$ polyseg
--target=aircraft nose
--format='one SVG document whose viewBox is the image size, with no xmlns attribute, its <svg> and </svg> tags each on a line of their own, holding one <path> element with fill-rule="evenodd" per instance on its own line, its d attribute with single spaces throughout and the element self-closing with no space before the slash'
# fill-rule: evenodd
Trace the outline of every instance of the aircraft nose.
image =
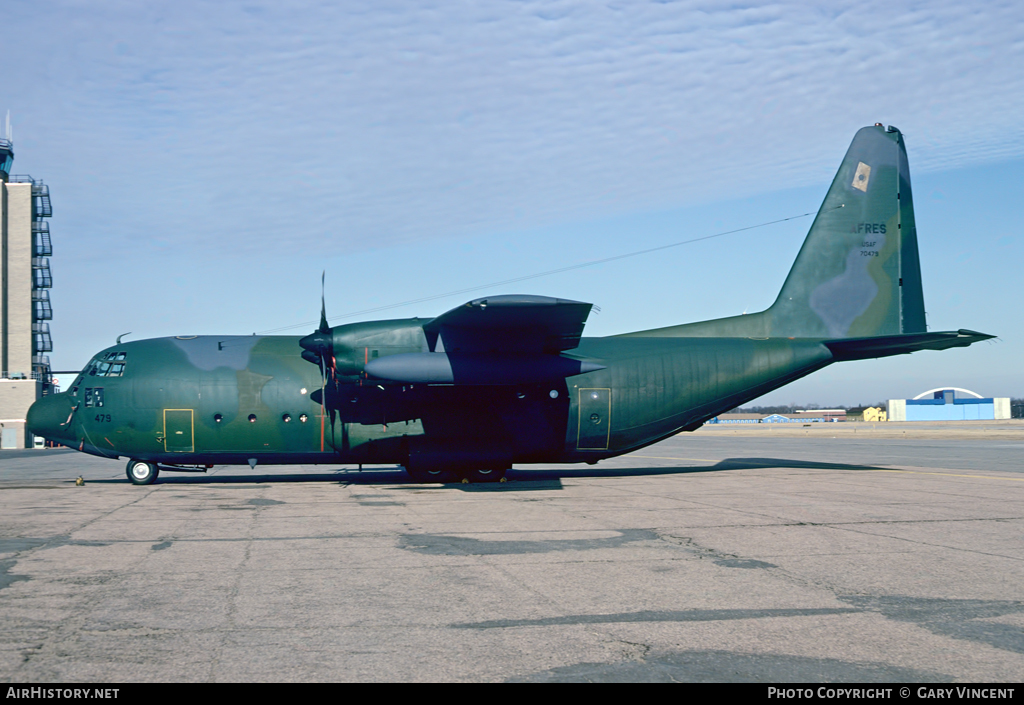
<svg viewBox="0 0 1024 705">
<path fill-rule="evenodd" d="M 72 406 L 65 394 L 46 395 L 31 405 L 26 416 L 26 424 L 30 432 L 38 436 L 49 439 L 59 440 L 70 435 L 70 424 L 67 423 L 72 411 Z"/>
</svg>

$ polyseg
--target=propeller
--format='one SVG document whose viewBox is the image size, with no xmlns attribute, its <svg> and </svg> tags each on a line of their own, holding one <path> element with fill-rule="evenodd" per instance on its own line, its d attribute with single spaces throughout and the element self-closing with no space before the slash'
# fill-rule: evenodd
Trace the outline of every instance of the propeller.
<svg viewBox="0 0 1024 705">
<path fill-rule="evenodd" d="M 321 372 L 321 388 L 320 392 L 321 420 L 321 426 L 325 415 L 326 389 L 328 378 L 336 385 L 336 365 L 333 347 L 333 333 L 326 316 L 325 296 L 324 292 L 325 280 L 325 270 L 321 280 L 321 315 L 319 327 L 315 332 L 300 339 L 299 344 L 303 349 L 302 358 L 317 365 Z M 331 434 L 333 439 L 334 431 L 334 411 L 331 410 Z"/>
<path fill-rule="evenodd" d="M 318 329 L 313 333 L 300 339 L 299 344 L 304 350 L 302 354 L 303 359 L 320 366 L 326 378 L 325 368 L 331 369 L 332 376 L 335 368 L 333 349 L 333 335 L 326 316 L 324 289 L 325 271 L 322 275 L 321 317 Z"/>
</svg>

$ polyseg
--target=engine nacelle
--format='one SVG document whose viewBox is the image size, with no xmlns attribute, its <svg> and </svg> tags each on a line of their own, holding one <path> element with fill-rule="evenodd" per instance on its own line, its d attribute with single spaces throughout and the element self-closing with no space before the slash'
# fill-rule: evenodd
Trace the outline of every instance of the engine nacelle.
<svg viewBox="0 0 1024 705">
<path fill-rule="evenodd" d="M 493 353 L 471 354 L 434 352 L 396 354 L 369 361 L 364 368 L 367 375 L 376 379 L 407 383 L 474 385 L 503 385 L 536 384 L 603 369 L 602 365 L 588 361 L 547 354 L 521 354 L 505 355 Z"/>
</svg>

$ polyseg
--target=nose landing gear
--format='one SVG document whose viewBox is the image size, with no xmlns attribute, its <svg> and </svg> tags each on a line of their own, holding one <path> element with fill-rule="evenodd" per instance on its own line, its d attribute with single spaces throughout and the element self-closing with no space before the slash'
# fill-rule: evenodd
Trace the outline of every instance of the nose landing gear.
<svg viewBox="0 0 1024 705">
<path fill-rule="evenodd" d="M 159 470 L 156 464 L 134 459 L 127 463 L 126 473 L 129 480 L 136 485 L 145 485 L 152 484 L 157 478 L 159 474 Z"/>
</svg>

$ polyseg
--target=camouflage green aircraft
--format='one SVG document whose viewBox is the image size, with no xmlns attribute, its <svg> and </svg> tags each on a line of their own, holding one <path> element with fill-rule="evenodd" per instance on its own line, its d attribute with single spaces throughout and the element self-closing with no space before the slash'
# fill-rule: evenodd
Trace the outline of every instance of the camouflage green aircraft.
<svg viewBox="0 0 1024 705">
<path fill-rule="evenodd" d="M 700 427 L 706 420 L 835 362 L 965 346 L 994 336 L 969 331 L 927 332 L 907 155 L 900 130 L 878 124 L 857 132 L 775 303 L 764 312 L 599 338 L 581 338 L 592 304 L 546 297 L 509 295 L 475 299 L 436 318 L 375 321 L 330 327 L 322 305 L 320 328 L 308 336 L 181 336 L 121 343 L 97 353 L 66 392 L 41 398 L 28 411 L 28 426 L 34 434 L 97 456 L 128 459 L 127 476 L 135 484 L 152 484 L 161 470 L 202 471 L 216 464 L 400 464 L 417 481 L 499 481 L 513 464 L 598 462 Z"/>
</svg>

